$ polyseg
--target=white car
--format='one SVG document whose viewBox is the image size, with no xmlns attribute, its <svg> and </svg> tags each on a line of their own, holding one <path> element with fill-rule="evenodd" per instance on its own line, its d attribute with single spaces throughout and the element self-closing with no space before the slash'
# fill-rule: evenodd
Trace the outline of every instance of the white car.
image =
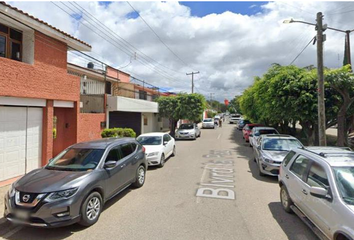
<svg viewBox="0 0 354 240">
<path fill-rule="evenodd" d="M 203 129 L 207 128 L 211 128 L 214 129 L 215 127 L 215 126 L 214 122 L 212 118 L 205 118 L 202 123 L 202 127 Z"/>
<path fill-rule="evenodd" d="M 230 119 L 229 117 L 229 122 L 230 124 L 237 123 L 238 123 L 238 121 L 242 119 L 242 116 L 239 114 L 231 114 Z"/>
<path fill-rule="evenodd" d="M 166 133 L 154 132 L 156 133 L 149 133 L 140 135 L 136 140 L 145 147 L 145 152 L 147 161 L 149 166 L 156 166 L 163 167 L 167 158 L 171 156 L 175 156 L 176 152 L 175 139 Z"/>
</svg>

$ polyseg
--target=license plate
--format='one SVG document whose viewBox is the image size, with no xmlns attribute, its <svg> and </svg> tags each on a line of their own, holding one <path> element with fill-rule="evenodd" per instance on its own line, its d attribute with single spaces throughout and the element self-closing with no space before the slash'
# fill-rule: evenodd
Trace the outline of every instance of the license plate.
<svg viewBox="0 0 354 240">
<path fill-rule="evenodd" d="M 16 210 L 15 215 L 18 219 L 27 220 L 29 217 L 29 213 L 25 211 L 17 211 Z"/>
</svg>

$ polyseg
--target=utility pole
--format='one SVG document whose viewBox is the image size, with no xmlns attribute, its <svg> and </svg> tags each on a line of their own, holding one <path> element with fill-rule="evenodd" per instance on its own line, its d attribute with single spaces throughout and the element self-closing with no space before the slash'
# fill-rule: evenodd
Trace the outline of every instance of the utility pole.
<svg viewBox="0 0 354 240">
<path fill-rule="evenodd" d="M 323 31 L 325 30 L 322 22 L 323 18 L 322 12 L 318 12 L 317 15 L 316 21 L 317 21 L 316 27 L 317 33 L 317 61 L 318 83 L 318 119 L 319 141 L 319 145 L 322 146 L 326 146 L 326 126 L 325 113 L 324 92 L 324 83 L 323 60 L 323 43 L 325 39 L 325 35 L 323 35 Z"/>
<path fill-rule="evenodd" d="M 212 99 L 212 97 L 214 93 L 210 93 L 210 104 L 211 108 L 213 108 Z"/>
<path fill-rule="evenodd" d="M 194 93 L 194 76 L 195 74 L 199 74 L 199 71 L 196 72 L 186 73 L 186 75 L 192 75 L 192 84 L 191 93 Z"/>
<path fill-rule="evenodd" d="M 345 53 L 347 56 L 348 65 L 349 63 L 351 66 L 351 62 L 350 47 L 350 35 L 351 31 L 350 30 L 346 30 L 348 31 L 345 31 L 346 35 L 346 40 L 345 42 L 346 46 L 345 50 L 346 48 L 346 53 Z"/>
</svg>

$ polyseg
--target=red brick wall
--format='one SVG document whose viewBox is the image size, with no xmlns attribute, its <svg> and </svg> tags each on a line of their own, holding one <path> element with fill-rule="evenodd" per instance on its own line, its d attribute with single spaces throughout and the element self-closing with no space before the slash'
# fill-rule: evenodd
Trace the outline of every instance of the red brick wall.
<svg viewBox="0 0 354 240">
<path fill-rule="evenodd" d="M 100 114 L 80 113 L 78 119 L 78 136 L 77 141 L 79 142 L 92 140 L 101 138 L 101 133 L 103 130 L 100 125 L 101 122 L 106 121 L 106 116 L 104 113 Z"/>
<path fill-rule="evenodd" d="M 47 100 L 47 107 L 43 108 L 43 116 L 42 137 L 42 165 L 43 165 L 47 164 L 49 159 L 53 158 L 53 106 L 53 101 L 51 100 Z"/>
<path fill-rule="evenodd" d="M 67 74 L 66 62 L 67 62 L 67 45 L 37 32 L 35 33 L 34 60 L 34 64 L 33 65 L 4 58 L 0 58 L 0 96 L 24 97 L 48 99 L 58 100 L 77 101 L 79 100 L 80 86 L 80 78 L 78 77 Z"/>
</svg>

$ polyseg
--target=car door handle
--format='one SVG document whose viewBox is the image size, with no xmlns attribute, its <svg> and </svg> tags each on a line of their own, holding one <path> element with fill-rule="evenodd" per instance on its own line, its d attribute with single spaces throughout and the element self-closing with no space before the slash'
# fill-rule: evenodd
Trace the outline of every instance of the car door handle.
<svg viewBox="0 0 354 240">
<path fill-rule="evenodd" d="M 125 164 L 123 164 L 119 167 L 123 168 L 127 165 Z"/>
<path fill-rule="evenodd" d="M 289 177 L 286 173 L 285 178 L 288 179 L 289 179 Z"/>
<path fill-rule="evenodd" d="M 304 189 L 302 191 L 303 194 L 308 195 L 307 191 Z"/>
</svg>

